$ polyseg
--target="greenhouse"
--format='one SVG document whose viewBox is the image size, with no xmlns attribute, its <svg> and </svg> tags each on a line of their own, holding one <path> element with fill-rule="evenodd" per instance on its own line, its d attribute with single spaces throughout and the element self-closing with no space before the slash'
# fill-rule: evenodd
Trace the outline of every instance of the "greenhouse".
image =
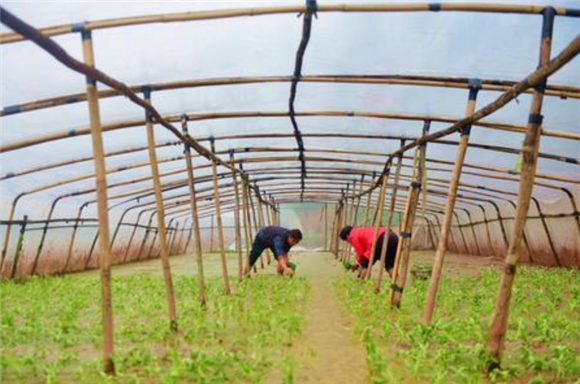
<svg viewBox="0 0 580 384">
<path fill-rule="evenodd" d="M 0 244 L 0 383 L 323 383 L 580 383 L 580 2 L 559 0 L 438 2 L 301 0 L 257 1 L 60 1 L 4 0 L 0 6 L 0 41 L 2 104 L 0 115 Z"/>
</svg>

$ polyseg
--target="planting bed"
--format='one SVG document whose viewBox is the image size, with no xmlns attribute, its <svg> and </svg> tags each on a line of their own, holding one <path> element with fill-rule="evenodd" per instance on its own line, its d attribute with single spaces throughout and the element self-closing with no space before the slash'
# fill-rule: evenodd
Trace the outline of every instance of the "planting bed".
<svg viewBox="0 0 580 384">
<path fill-rule="evenodd" d="M 579 270 L 524 268 L 518 270 L 503 369 L 488 377 L 484 374 L 485 340 L 498 284 L 497 260 L 448 254 L 433 325 L 428 328 L 420 323 L 428 280 L 409 277 L 400 311 L 389 308 L 387 291 L 374 295 L 370 283 L 358 281 L 329 253 L 297 252 L 291 258 L 298 266 L 296 278 L 290 279 L 277 277 L 273 266 L 267 266 L 251 279 L 236 284 L 236 255 L 228 253 L 228 262 L 234 289 L 234 295 L 224 296 L 218 256 L 207 255 L 205 262 L 208 279 L 209 308 L 203 311 L 196 302 L 195 263 L 191 255 L 172 257 L 180 329 L 176 337 L 168 332 L 165 292 L 159 260 L 114 267 L 113 274 L 115 329 L 115 360 L 118 376 L 112 380 L 101 374 L 100 352 L 101 336 L 98 273 L 92 272 L 62 277 L 34 278 L 17 283 L 1 282 L 2 312 L 1 359 L 2 383 L 298 383 L 302 384 L 329 383 L 580 383 L 580 274 Z M 411 264 L 429 265 L 433 252 L 414 252 Z"/>
<path fill-rule="evenodd" d="M 259 276 L 235 285 L 235 293 L 230 296 L 223 295 L 223 281 L 216 277 L 210 278 L 208 284 L 209 309 L 203 311 L 197 303 L 197 286 L 193 278 L 183 275 L 174 277 L 180 329 L 177 336 L 170 335 L 168 326 L 164 282 L 160 276 L 126 274 L 113 279 L 113 303 L 115 318 L 115 359 L 118 375 L 114 380 L 101 375 L 100 351 L 101 339 L 100 306 L 100 282 L 95 274 L 81 274 L 73 276 L 30 279 L 20 283 L 3 282 L 1 291 L 2 307 L 2 348 L 1 353 L 2 383 L 213 383 L 236 382 L 252 383 L 262 381 L 273 367 L 284 375 L 291 375 L 291 364 L 283 352 L 300 332 L 304 319 L 301 308 L 307 297 L 307 285 L 304 279 L 281 279 L 274 276 Z"/>
<path fill-rule="evenodd" d="M 335 283 L 336 288 L 354 317 L 354 333 L 364 344 L 373 383 L 535 383 L 580 383 L 580 271 L 524 267 L 519 270 L 513 293 L 503 370 L 493 372 L 488 378 L 484 374 L 486 363 L 485 340 L 495 302 L 500 272 L 494 267 L 484 267 L 475 275 L 454 275 L 441 281 L 435 317 L 431 326 L 421 325 L 421 319 L 429 280 L 413 279 L 405 289 L 401 310 L 389 308 L 388 292 L 384 290 L 379 294 L 370 293 L 373 287 L 371 283 L 345 278 Z"/>
</svg>

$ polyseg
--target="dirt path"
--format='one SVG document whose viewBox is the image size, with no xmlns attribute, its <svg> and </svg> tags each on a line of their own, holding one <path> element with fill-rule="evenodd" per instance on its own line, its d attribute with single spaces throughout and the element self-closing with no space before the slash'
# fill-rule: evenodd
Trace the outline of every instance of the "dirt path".
<svg viewBox="0 0 580 384">
<path fill-rule="evenodd" d="M 344 275 L 339 263 L 335 261 L 333 256 L 327 253 L 299 253 L 293 259 L 299 266 L 298 274 L 307 278 L 311 287 L 309 304 L 306 310 L 307 318 L 303 334 L 302 345 L 298 347 L 298 363 L 300 367 L 295 374 L 294 382 L 302 384 L 348 384 L 369 383 L 370 381 L 364 350 L 362 344 L 354 338 L 348 317 L 341 309 L 339 300 L 336 296 L 332 281 Z"/>
</svg>

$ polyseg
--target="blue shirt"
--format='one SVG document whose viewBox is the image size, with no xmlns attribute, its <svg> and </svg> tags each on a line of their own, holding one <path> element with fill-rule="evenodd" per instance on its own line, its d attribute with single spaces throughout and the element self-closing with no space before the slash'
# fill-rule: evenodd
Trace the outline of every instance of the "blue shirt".
<svg viewBox="0 0 580 384">
<path fill-rule="evenodd" d="M 258 232 L 257 236 L 260 240 L 266 246 L 272 250 L 276 258 L 281 255 L 287 254 L 291 247 L 288 241 L 288 236 L 289 230 L 285 228 L 276 226 L 265 226 Z"/>
</svg>

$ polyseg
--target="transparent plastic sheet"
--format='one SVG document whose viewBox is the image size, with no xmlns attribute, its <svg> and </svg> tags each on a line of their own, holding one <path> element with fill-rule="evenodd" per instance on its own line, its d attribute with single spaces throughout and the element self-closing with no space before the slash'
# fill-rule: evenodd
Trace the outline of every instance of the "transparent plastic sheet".
<svg viewBox="0 0 580 384">
<path fill-rule="evenodd" d="M 458 76 L 518 80 L 536 68 L 541 16 L 440 12 L 398 14 L 322 14 L 314 21 L 312 38 L 305 57 L 303 74 L 393 74 Z M 144 25 L 94 31 L 97 67 L 132 86 L 183 80 L 236 76 L 291 75 L 303 21 L 292 14 L 259 17 Z M 236 150 L 235 159 L 243 159 L 245 169 L 261 173 L 256 179 L 266 192 L 277 188 L 276 183 L 299 190 L 300 175 L 281 173 L 299 169 L 298 153 L 288 116 L 215 119 L 188 122 L 191 134 L 209 148 L 209 136 L 215 136 L 217 152 Z M 308 136 L 325 133 L 416 137 L 421 134 L 422 120 L 315 116 L 296 118 L 304 137 L 308 167 L 360 172 L 380 172 L 386 156 L 400 146 L 400 139 L 376 140 L 368 138 Z M 347 84 L 299 82 L 296 111 L 373 111 L 462 118 L 467 100 L 467 90 L 403 85 Z M 2 107 L 49 97 L 85 92 L 84 77 L 67 69 L 29 42 L 2 46 Z M 287 112 L 289 82 L 176 89 L 153 93 L 153 104 L 165 115 L 232 112 Z M 6 216 L 15 197 L 23 191 L 93 172 L 90 137 L 86 134 L 1 154 L 2 174 L 50 162 L 86 157 L 87 161 L 2 181 L 2 217 Z M 143 3 L 139 6 L 127 2 L 120 8 L 92 2 L 78 2 L 64 10 L 47 4 L 13 3 L 6 7 L 37 27 L 123 16 L 264 5 L 250 2 Z M 84 102 L 2 117 L 2 143 L 88 126 L 87 106 Z M 524 247 L 522 259 L 546 265 L 556 265 L 545 231 L 547 225 L 558 253 L 564 255 L 561 265 L 578 263 L 579 246 L 574 216 L 539 219 L 531 218 L 525 229 L 530 243 Z M 108 168 L 132 167 L 109 174 L 109 183 L 120 183 L 137 178 L 143 181 L 111 188 L 111 222 L 114 229 L 123 211 L 137 201 L 118 196 L 152 186 L 146 149 L 106 159 Z M 479 243 L 481 254 L 506 252 L 503 232 L 497 222 L 453 229 L 450 250 L 473 253 Z M 23 197 L 14 218 L 45 219 L 56 198 L 94 187 L 94 178 L 88 178 Z M 544 128 L 579 133 L 578 99 L 544 98 Z M 100 100 L 102 124 L 145 118 L 142 110 L 120 96 Z M 471 143 L 520 150 L 523 135 L 473 126 Z M 143 123 L 134 127 L 105 133 L 106 152 L 147 145 Z M 517 154 L 470 147 L 465 163 L 514 169 L 518 160 Z M 96 218 L 94 192 L 59 199 L 53 215 L 58 218 L 75 217 L 83 203 L 90 202 L 82 217 Z M 525 125 L 529 113 L 530 95 L 524 95 L 484 120 Z M 455 154 L 455 145 L 430 143 L 427 156 L 448 164 L 429 164 L 447 171 L 429 171 L 427 176 L 448 181 Z M 157 150 L 162 174 L 185 168 L 183 156 L 183 146 L 170 144 Z M 580 159 L 577 141 L 543 136 L 539 151 Z M 550 214 L 569 214 L 573 208 L 552 202 L 567 200 L 548 188 L 538 187 L 535 192 L 543 212 Z M 556 18 L 553 53 L 559 52 L 580 30 L 575 19 Z M 575 178 L 578 174 L 577 164 L 540 158 L 537 172 Z M 70 229 L 49 229 L 42 259 L 69 245 Z M 580 85 L 580 59 L 576 59 L 549 79 L 550 84 Z M 207 160 L 196 156 L 194 163 L 206 204 L 211 204 L 211 168 Z M 517 193 L 517 182 L 482 177 L 465 172 L 462 181 Z M 482 221 L 482 209 L 461 203 L 454 225 L 468 225 L 467 208 L 474 222 Z M 76 34 L 54 37 L 72 56 L 81 59 L 80 36 Z M 36 252 L 43 230 L 35 230 L 26 238 L 23 262 Z M 85 227 L 73 249 L 77 252 L 91 247 L 95 230 Z M 513 216 L 513 205 L 501 201 L 506 195 L 497 200 L 504 219 L 508 240 Z M 156 143 L 175 141 L 175 137 L 156 125 Z M 480 91 L 478 107 L 493 101 L 500 93 Z M 184 182 L 184 172 L 163 176 L 162 183 Z M 186 185 L 163 194 L 169 200 L 188 193 Z M 12 230 L 8 258 L 13 256 L 18 228 Z M 490 202 L 481 204 L 490 218 L 497 214 Z M 306 184 L 316 189 L 321 186 L 314 175 Z M 224 225 L 233 223 L 233 213 L 224 213 Z M 432 131 L 448 127 L 447 123 L 433 122 Z M 411 176 L 410 160 L 406 160 L 403 176 Z M 128 213 L 125 220 L 136 221 L 139 210 Z M 124 239 L 130 229 L 125 227 L 118 237 Z M 554 5 L 571 6 L 568 2 L 549 2 Z M 415 241 L 427 245 L 427 235 Z M 457 141 L 460 135 L 450 135 L 446 140 Z M 263 157 L 278 158 L 270 162 L 260 162 Z M 342 186 L 359 178 L 351 175 Z M 139 202 L 153 202 L 151 194 Z M 495 25 L 484 30 L 473 25 Z M 202 227 L 211 219 L 202 215 Z M 485 237 L 494 245 L 483 246 Z M 537 215 L 533 203 L 529 215 Z M 437 197 L 439 207 L 445 200 Z"/>
</svg>

